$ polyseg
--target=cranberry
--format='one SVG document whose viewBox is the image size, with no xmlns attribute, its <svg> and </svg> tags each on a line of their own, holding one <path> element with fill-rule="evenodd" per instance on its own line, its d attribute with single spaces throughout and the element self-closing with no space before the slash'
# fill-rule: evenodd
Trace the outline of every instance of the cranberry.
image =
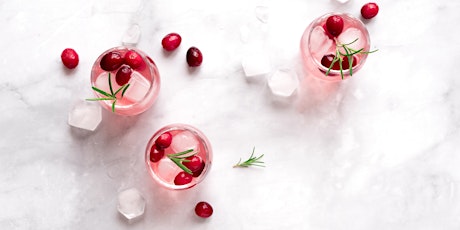
<svg viewBox="0 0 460 230">
<path fill-rule="evenodd" d="M 150 153 L 150 161 L 155 162 L 157 162 L 162 159 L 164 155 L 164 150 L 162 149 L 158 149 L 154 144 L 151 148 Z"/>
<path fill-rule="evenodd" d="M 182 40 L 180 35 L 176 33 L 169 33 L 171 34 L 167 34 L 162 40 L 162 45 L 164 49 L 168 51 L 172 51 L 179 47 L 180 43 L 181 45 L 181 40 Z"/>
<path fill-rule="evenodd" d="M 211 205 L 209 203 L 202 201 L 200 202 L 198 202 L 195 207 L 195 212 L 199 217 L 206 218 L 210 217 L 213 213 L 213 209 Z"/>
<path fill-rule="evenodd" d="M 162 134 L 155 140 L 155 146 L 156 144 L 157 148 L 162 149 L 166 148 L 170 146 L 172 141 L 172 137 L 171 133 L 167 132 L 166 132 Z"/>
<path fill-rule="evenodd" d="M 371 2 L 362 6 L 361 10 L 361 14 L 363 18 L 368 19 L 370 19 L 374 17 L 378 14 L 379 8 L 377 4 L 372 2 Z"/>
<path fill-rule="evenodd" d="M 337 15 L 333 15 L 333 16 L 328 17 L 326 21 L 326 28 L 327 30 L 332 36 L 336 37 L 341 34 L 342 30 L 343 30 L 344 24 L 343 18 Z"/>
<path fill-rule="evenodd" d="M 61 54 L 61 58 L 62 62 L 68 69 L 72 69 L 76 67 L 78 65 L 79 61 L 79 57 L 75 50 L 70 48 L 65 48 Z"/>
<path fill-rule="evenodd" d="M 176 175 L 176 176 L 174 180 L 174 184 L 177 185 L 183 185 L 187 184 L 191 182 L 193 178 L 192 175 L 189 174 L 183 171 Z"/>
<path fill-rule="evenodd" d="M 100 63 L 101 68 L 106 71 L 112 71 L 117 69 L 122 65 L 124 60 L 122 56 L 119 52 L 112 51 L 104 55 L 101 60 Z"/>
<path fill-rule="evenodd" d="M 187 62 L 190 67 L 196 67 L 200 66 L 203 60 L 203 56 L 201 52 L 198 48 L 194 47 L 190 47 L 187 52 L 186 57 Z"/>
<path fill-rule="evenodd" d="M 115 79 L 118 85 L 122 86 L 129 82 L 129 81 L 131 78 L 132 71 L 131 67 L 124 65 L 118 70 L 116 74 L 116 78 Z"/>
<path fill-rule="evenodd" d="M 327 68 L 330 68 L 332 62 L 335 56 L 336 55 L 330 54 L 326 55 L 324 55 L 321 60 L 321 64 Z M 344 70 L 349 69 L 350 65 L 349 66 L 349 61 L 347 57 L 343 57 L 342 66 L 342 70 Z M 336 61 L 333 65 L 331 69 L 336 70 L 340 70 L 340 66 L 339 61 Z M 356 58 L 353 56 L 352 66 L 355 66 L 357 63 Z"/>
<path fill-rule="evenodd" d="M 200 175 L 204 168 L 205 164 L 202 160 L 201 157 L 195 155 L 187 158 L 186 157 L 186 161 L 183 162 L 184 167 L 185 166 L 192 171 L 193 175 L 193 177 L 197 177 Z"/>
<path fill-rule="evenodd" d="M 141 55 L 135 51 L 133 50 L 129 50 L 125 55 L 125 61 L 124 59 L 125 64 L 129 65 L 132 69 L 136 70 L 143 66 L 144 64 L 144 62 Z"/>
</svg>

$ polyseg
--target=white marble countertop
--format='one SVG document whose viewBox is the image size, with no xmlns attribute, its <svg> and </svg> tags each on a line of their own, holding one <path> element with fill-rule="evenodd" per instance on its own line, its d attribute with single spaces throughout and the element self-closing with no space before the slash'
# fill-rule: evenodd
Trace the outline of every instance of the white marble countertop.
<svg viewBox="0 0 460 230">
<path fill-rule="evenodd" d="M 407 230 L 460 230 L 460 142 L 460 79 L 453 70 L 460 58 L 458 1 L 409 0 L 405 1 L 381 0 L 379 16 L 367 22 L 373 48 L 380 50 L 369 56 L 364 67 L 354 78 L 335 84 L 317 84 L 302 70 L 299 48 L 300 35 L 314 18 L 331 11 L 344 12 L 357 16 L 364 1 L 352 0 L 344 5 L 333 1 L 300 0 L 280 1 L 270 0 L 196 1 L 122 0 L 65 1 L 44 0 L 40 1 L 0 1 L 1 48 L 0 117 L 0 229 L 216 229 Z M 103 110 L 103 121 L 95 132 L 83 132 L 67 125 L 67 115 L 76 102 L 92 96 L 89 77 L 92 64 L 99 54 L 109 48 L 120 45 L 123 34 L 132 24 L 139 24 L 142 33 L 138 46 L 157 62 L 163 84 L 158 101 L 146 112 L 136 117 L 120 117 Z M 145 145 L 152 134 L 165 125 L 178 122 L 190 124 L 202 130 L 210 139 L 214 152 L 213 166 L 208 176 L 201 184 L 187 191 L 172 191 L 159 187 L 148 175 L 144 161 Z M 255 46 L 267 51 L 273 71 L 286 67 L 296 71 L 301 82 L 297 92 L 291 99 L 280 101 L 271 95 L 265 79 L 247 80 L 241 66 L 241 58 Z M 147 200 L 145 216 L 130 224 L 117 213 L 117 193 L 131 187 L 137 188 Z M 266 168 L 233 169 L 232 164 L 249 155 L 254 146 L 257 154 L 265 154 Z M 204 55 L 203 65 L 195 71 L 188 71 L 184 54 L 190 45 L 199 47 Z M 161 38 L 169 32 L 179 32 L 183 39 L 181 47 L 170 55 L 162 51 Z M 59 54 L 67 47 L 74 48 L 80 56 L 79 66 L 71 71 L 64 69 Z M 200 220 L 193 212 L 194 205 L 203 199 L 214 206 L 214 216 Z M 267 21 L 257 20 L 256 13 L 262 9 Z"/>
</svg>

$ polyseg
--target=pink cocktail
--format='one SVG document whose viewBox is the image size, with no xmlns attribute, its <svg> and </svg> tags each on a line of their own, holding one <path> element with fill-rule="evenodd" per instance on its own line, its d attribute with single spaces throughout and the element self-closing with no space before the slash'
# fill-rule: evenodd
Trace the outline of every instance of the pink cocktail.
<svg viewBox="0 0 460 230">
<path fill-rule="evenodd" d="M 98 100 L 103 107 L 120 115 L 136 115 L 142 113 L 152 106 L 158 96 L 160 88 L 160 77 L 157 67 L 151 58 L 139 49 L 132 47 L 125 47 L 121 46 L 110 49 L 101 54 L 94 63 L 91 74 L 91 82 L 96 98 L 88 100 Z"/>
<path fill-rule="evenodd" d="M 358 19 L 348 14 L 340 13 L 329 13 L 314 20 L 305 30 L 301 39 L 301 51 L 303 62 L 307 72 L 317 78 L 328 81 L 338 81 L 349 78 L 361 69 L 368 55 L 370 46 L 370 41 L 369 34 L 364 24 Z M 327 19 L 332 15 L 337 15 L 343 19 L 343 29 L 338 36 L 332 36 L 328 31 L 326 24 Z M 339 57 L 341 54 L 345 55 L 353 51 L 360 51 L 359 53 L 353 54 L 351 58 L 344 57 L 342 63 L 337 62 L 331 63 L 334 57 Z M 347 50 L 342 47 L 346 44 Z M 342 53 L 337 55 L 338 52 Z"/>
<path fill-rule="evenodd" d="M 164 187 L 177 190 L 190 188 L 201 182 L 210 170 L 212 159 L 212 151 L 210 143 L 204 134 L 197 129 L 189 125 L 181 124 L 172 124 L 162 128 L 155 133 L 149 141 L 146 148 L 145 157 L 147 168 L 153 179 Z"/>
</svg>

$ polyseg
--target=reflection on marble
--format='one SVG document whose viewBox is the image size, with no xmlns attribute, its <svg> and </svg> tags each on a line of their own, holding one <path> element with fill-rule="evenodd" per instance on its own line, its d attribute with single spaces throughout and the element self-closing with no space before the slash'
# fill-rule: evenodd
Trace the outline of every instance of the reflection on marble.
<svg viewBox="0 0 460 230">
<path fill-rule="evenodd" d="M 460 56 L 459 32 L 454 25 L 459 19 L 460 1 L 407 0 L 402 1 L 380 0 L 380 15 L 366 23 L 371 36 L 371 47 L 380 50 L 369 56 L 364 67 L 352 79 L 336 84 L 321 82 L 308 76 L 303 70 L 299 53 L 300 35 L 312 19 L 329 11 L 347 12 L 357 16 L 364 1 L 351 0 L 343 4 L 336 1 L 293 0 L 289 1 L 259 0 L 209 1 L 110 0 L 74 1 L 43 0 L 39 1 L 0 1 L 0 24 L 2 28 L 0 102 L 2 106 L 0 144 L 0 229 L 324 229 L 383 230 L 389 229 L 448 230 L 460 229 L 460 169 L 460 143 L 460 79 L 453 71 Z M 91 66 L 100 53 L 109 48 L 120 45 L 125 32 L 135 24 L 139 25 L 141 35 L 137 47 L 148 53 L 158 65 L 162 79 L 160 96 L 152 108 L 137 117 L 119 117 L 103 109 L 103 121 L 93 133 L 67 126 L 67 114 L 77 102 L 92 96 L 89 79 Z M 211 141 L 214 151 L 213 166 L 205 181 L 188 191 L 169 191 L 155 184 L 146 172 L 143 153 L 149 137 L 160 127 L 177 122 L 188 123 L 201 129 Z M 240 62 L 246 53 L 259 49 L 266 51 L 273 72 L 282 69 L 294 70 L 299 77 L 299 88 L 293 96 L 281 101 L 272 96 L 265 78 L 246 79 Z M 146 200 L 145 216 L 130 224 L 117 213 L 117 193 L 136 187 Z M 258 154 L 265 154 L 266 168 L 233 169 L 232 165 L 250 153 L 254 146 Z M 67 47 L 75 48 L 80 57 L 80 65 L 70 72 L 60 62 L 60 52 Z M 197 46 L 205 55 L 202 66 L 192 71 L 186 66 L 185 53 L 190 46 Z M 161 47 L 161 38 L 169 32 L 179 32 L 184 40 L 175 52 L 165 53 Z M 214 208 L 214 216 L 205 220 L 196 217 L 193 211 L 195 204 L 202 200 L 209 202 Z"/>
</svg>

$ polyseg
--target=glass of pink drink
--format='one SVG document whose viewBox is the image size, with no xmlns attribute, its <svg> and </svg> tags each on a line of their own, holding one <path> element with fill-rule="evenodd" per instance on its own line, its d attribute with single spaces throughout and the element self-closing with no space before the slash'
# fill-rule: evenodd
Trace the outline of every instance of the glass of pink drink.
<svg viewBox="0 0 460 230">
<path fill-rule="evenodd" d="M 212 159 L 212 149 L 209 141 L 203 133 L 197 129 L 189 125 L 183 124 L 172 124 L 162 128 L 155 133 L 149 141 L 146 148 L 145 159 L 147 168 L 150 174 L 156 182 L 165 187 L 171 189 L 178 190 L 191 188 L 202 181 L 210 170 Z"/>
<path fill-rule="evenodd" d="M 108 97 L 95 89 L 94 91 L 96 98 L 105 109 L 112 111 L 117 114 L 130 116 L 139 114 L 150 108 L 155 101 L 159 93 L 160 85 L 160 77 L 157 67 L 151 58 L 137 48 L 120 46 L 107 50 L 100 55 L 95 62 L 92 68 L 91 77 L 91 82 L 92 86 L 110 94 L 114 94 L 117 100 L 99 100 Z M 110 76 L 110 84 L 109 81 L 109 74 Z"/>
<path fill-rule="evenodd" d="M 364 24 L 358 19 L 348 14 L 342 13 L 328 13 L 314 20 L 307 28 L 304 32 L 301 39 L 301 51 L 303 62 L 307 72 L 317 78 L 327 81 L 334 82 L 349 78 L 361 69 L 367 57 L 370 46 L 370 39 L 369 34 Z M 339 47 L 342 44 L 350 44 L 346 45 L 354 50 L 364 49 L 361 52 L 353 55 L 353 62 L 351 72 L 349 68 L 348 59 L 343 65 L 342 74 L 337 62 L 334 68 L 330 68 L 330 64 L 322 64 L 322 60 L 327 55 L 335 55 L 338 48 L 341 53 L 345 53 L 344 49 Z M 337 15 L 343 18 L 343 30 L 338 36 L 334 37 L 327 31 L 326 24 L 326 20 L 333 15 Z"/>
</svg>

